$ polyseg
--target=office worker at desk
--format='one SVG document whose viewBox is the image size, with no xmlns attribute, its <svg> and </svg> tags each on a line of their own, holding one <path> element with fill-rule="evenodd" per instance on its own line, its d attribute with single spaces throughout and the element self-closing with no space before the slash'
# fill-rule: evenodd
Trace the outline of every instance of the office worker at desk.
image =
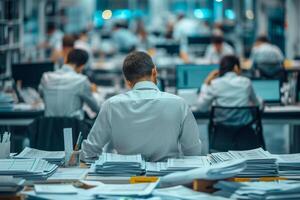
<svg viewBox="0 0 300 200">
<path fill-rule="evenodd" d="M 233 49 L 230 45 L 225 42 L 223 36 L 222 36 L 217 35 L 212 37 L 212 44 L 209 45 L 206 50 L 205 55 L 205 59 L 209 60 L 212 63 L 219 63 L 222 57 L 228 55 L 232 55 L 234 54 L 234 50 Z"/>
<path fill-rule="evenodd" d="M 157 70 L 151 58 L 148 54 L 141 52 L 133 52 L 126 57 L 123 66 L 123 72 L 126 80 L 126 84 L 132 89 L 124 94 L 120 94 L 109 99 L 103 103 L 100 112 L 88 137 L 83 143 L 82 148 L 82 159 L 89 159 L 97 157 L 102 153 L 102 149 L 108 142 L 120 154 L 141 154 L 147 161 L 159 161 L 164 160 L 170 157 L 177 157 L 181 152 L 185 155 L 200 155 L 201 149 L 201 143 L 199 139 L 199 130 L 194 117 L 188 106 L 182 98 L 171 94 L 160 91 L 156 85 Z"/>
<path fill-rule="evenodd" d="M 223 57 L 221 61 L 219 70 L 213 71 L 207 78 L 204 85 L 202 86 L 201 90 L 197 104 L 198 109 L 203 111 L 207 111 L 212 105 L 232 107 L 252 106 L 256 105 L 260 105 L 260 102 L 256 96 L 252 87 L 251 80 L 245 77 L 240 76 L 240 64 L 238 58 L 235 56 L 232 55 Z"/>
<path fill-rule="evenodd" d="M 83 50 L 75 49 L 68 54 L 66 61 L 62 68 L 54 72 L 48 72 L 43 75 L 41 82 L 41 88 L 45 103 L 45 116 L 55 116 L 76 117 L 80 119 L 84 119 L 84 113 L 82 109 L 84 102 L 95 112 L 99 112 L 99 107 L 97 103 L 92 94 L 92 90 L 95 90 L 93 85 L 91 84 L 86 76 L 81 74 L 85 64 L 88 60 L 88 53 Z"/>
</svg>

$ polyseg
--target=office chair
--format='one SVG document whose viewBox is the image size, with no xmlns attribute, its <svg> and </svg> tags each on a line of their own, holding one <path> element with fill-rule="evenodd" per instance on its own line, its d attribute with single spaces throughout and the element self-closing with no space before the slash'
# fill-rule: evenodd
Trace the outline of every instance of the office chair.
<svg viewBox="0 0 300 200">
<path fill-rule="evenodd" d="M 285 71 L 283 67 L 282 63 L 278 62 L 264 62 L 260 63 L 254 63 L 253 68 L 256 71 L 254 72 L 256 77 L 264 79 L 280 79 L 281 81 L 285 81 Z"/>
<path fill-rule="evenodd" d="M 39 117 L 32 122 L 28 127 L 27 132 L 29 139 L 30 143 L 30 147 L 35 148 L 42 150 L 53 151 L 64 151 L 64 143 L 63 128 L 72 128 L 73 138 L 73 143 L 75 143 L 77 139 L 80 131 L 82 133 L 83 137 L 86 138 L 88 134 L 91 127 L 86 123 L 75 118 L 65 117 Z"/>
<path fill-rule="evenodd" d="M 210 152 L 226 151 L 231 150 L 247 150 L 256 148 L 261 147 L 265 149 L 265 143 L 263 137 L 263 131 L 262 127 L 260 111 L 258 107 L 230 107 L 214 106 L 211 110 L 208 128 L 209 138 L 209 146 Z"/>
</svg>

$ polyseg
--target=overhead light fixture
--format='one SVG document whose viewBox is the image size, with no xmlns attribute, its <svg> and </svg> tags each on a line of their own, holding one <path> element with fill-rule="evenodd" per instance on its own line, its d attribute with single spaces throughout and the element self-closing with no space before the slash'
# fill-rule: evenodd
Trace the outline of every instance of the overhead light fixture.
<svg viewBox="0 0 300 200">
<path fill-rule="evenodd" d="M 110 10 L 104 10 L 102 13 L 102 18 L 106 20 L 110 19 L 112 16 L 112 11 Z"/>
</svg>

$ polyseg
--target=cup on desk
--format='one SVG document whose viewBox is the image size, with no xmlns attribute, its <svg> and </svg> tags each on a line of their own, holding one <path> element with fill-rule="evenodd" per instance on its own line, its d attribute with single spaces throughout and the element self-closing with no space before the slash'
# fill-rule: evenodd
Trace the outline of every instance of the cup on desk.
<svg viewBox="0 0 300 200">
<path fill-rule="evenodd" d="M 10 141 L 4 143 L 0 143 L 0 159 L 4 159 L 9 158 L 10 154 Z"/>
<path fill-rule="evenodd" d="M 66 152 L 65 159 L 65 167 L 79 167 L 80 165 L 80 151 L 73 151 L 71 152 Z"/>
</svg>

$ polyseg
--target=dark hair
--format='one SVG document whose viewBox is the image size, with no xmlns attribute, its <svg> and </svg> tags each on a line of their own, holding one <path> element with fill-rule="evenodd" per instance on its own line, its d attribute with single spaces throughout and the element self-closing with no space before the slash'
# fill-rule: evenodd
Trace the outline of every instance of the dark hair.
<svg viewBox="0 0 300 200">
<path fill-rule="evenodd" d="M 143 52 L 137 52 L 137 51 L 129 54 L 125 59 L 123 65 L 123 73 L 126 79 L 127 80 L 133 82 L 134 82 L 144 77 L 151 76 L 152 70 L 154 67 L 155 66 L 152 60 L 152 59 L 147 53 Z"/>
<path fill-rule="evenodd" d="M 260 35 L 262 36 L 258 36 L 256 40 L 258 42 L 267 42 L 268 44 L 269 40 L 268 37 L 265 35 Z"/>
<path fill-rule="evenodd" d="M 212 39 L 212 43 L 215 44 L 222 44 L 224 42 L 224 38 L 221 36 L 213 36 Z"/>
<path fill-rule="evenodd" d="M 52 31 L 56 29 L 57 28 L 55 23 L 51 22 L 47 24 L 47 31 Z"/>
<path fill-rule="evenodd" d="M 79 67 L 87 63 L 89 56 L 87 52 L 83 50 L 79 49 L 74 49 L 72 50 L 71 50 L 67 56 L 66 63 L 69 64 L 73 64 L 77 67 Z"/>
<path fill-rule="evenodd" d="M 239 60 L 236 56 L 232 55 L 229 55 L 225 56 L 221 59 L 220 64 L 219 72 L 219 76 L 223 76 L 224 75 L 228 72 L 230 72 L 234 70 L 234 66 L 237 65 L 240 69 L 240 64 Z"/>
<path fill-rule="evenodd" d="M 62 46 L 65 47 L 74 47 L 75 40 L 74 36 L 70 35 L 64 35 L 62 42 Z"/>
</svg>

